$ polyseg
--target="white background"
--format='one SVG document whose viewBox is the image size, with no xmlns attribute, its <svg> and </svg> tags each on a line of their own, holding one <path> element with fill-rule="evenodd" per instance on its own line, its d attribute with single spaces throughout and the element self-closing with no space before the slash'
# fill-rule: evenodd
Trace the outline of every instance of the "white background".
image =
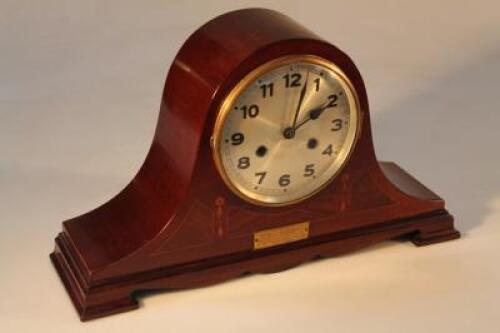
<svg viewBox="0 0 500 333">
<path fill-rule="evenodd" d="M 495 1 L 258 1 L 10 1 L 0 0 L 0 327 L 3 332 L 319 332 L 500 332 L 500 208 L 500 8 Z M 141 309 L 81 324 L 70 301 L 48 258 L 63 220 L 87 212 L 113 197 L 131 180 L 147 153 L 156 123 L 163 84 L 170 63 L 186 37 L 207 20 L 231 9 L 258 6 L 281 10 L 345 51 L 353 58 L 365 79 L 371 106 L 376 148 L 379 158 L 395 161 L 444 198 L 464 236 L 459 240 L 416 249 L 410 242 L 388 242 L 353 254 L 306 264 L 282 273 L 252 276 L 201 289 L 150 295 L 141 299 Z"/>
</svg>

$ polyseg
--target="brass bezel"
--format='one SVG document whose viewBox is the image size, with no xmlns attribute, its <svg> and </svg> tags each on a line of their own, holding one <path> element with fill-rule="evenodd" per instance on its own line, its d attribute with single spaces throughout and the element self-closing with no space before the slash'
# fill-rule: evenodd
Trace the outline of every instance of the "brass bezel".
<svg viewBox="0 0 500 333">
<path fill-rule="evenodd" d="M 330 61 L 315 55 L 305 54 L 300 55 L 289 55 L 274 59 L 259 66 L 253 70 L 235 85 L 227 95 L 222 102 L 217 115 L 210 144 L 211 142 L 212 153 L 216 168 L 221 177 L 224 182 L 235 195 L 248 202 L 260 206 L 288 206 L 305 200 L 313 196 L 319 192 L 332 182 L 341 171 L 347 163 L 354 149 L 361 127 L 361 119 L 359 99 L 354 86 L 346 75 L 340 68 Z M 259 195 L 245 194 L 238 184 L 233 183 L 225 171 L 220 153 L 221 138 L 220 134 L 226 118 L 229 113 L 232 109 L 235 101 L 246 88 L 259 77 L 265 73 L 284 65 L 292 64 L 293 63 L 309 63 L 325 67 L 333 72 L 346 93 L 351 110 L 350 115 L 350 124 L 355 124 L 354 129 L 351 125 L 346 138 L 345 143 L 332 167 L 338 165 L 335 171 L 326 182 L 307 194 L 299 198 L 282 202 L 269 202 L 257 199 Z"/>
</svg>

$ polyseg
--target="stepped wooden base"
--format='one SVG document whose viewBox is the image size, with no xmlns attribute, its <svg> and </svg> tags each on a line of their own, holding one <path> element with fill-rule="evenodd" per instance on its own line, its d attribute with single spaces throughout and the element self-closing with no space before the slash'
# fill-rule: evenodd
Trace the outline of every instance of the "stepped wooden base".
<svg viewBox="0 0 500 333">
<path fill-rule="evenodd" d="M 434 214 L 361 228 L 310 239 L 283 247 L 278 247 L 265 250 L 234 254 L 152 271 L 126 276 L 94 286 L 89 286 L 80 276 L 76 269 L 62 233 L 57 237 L 55 251 L 51 254 L 51 258 L 82 320 L 86 320 L 138 308 L 138 303 L 134 298 L 134 291 L 166 289 L 175 289 L 205 286 L 250 273 L 269 273 L 283 270 L 317 258 L 334 256 L 375 244 L 382 241 L 408 235 L 413 243 L 419 246 L 460 238 L 460 233 L 453 227 L 453 217 L 445 211 L 439 211 Z"/>
</svg>

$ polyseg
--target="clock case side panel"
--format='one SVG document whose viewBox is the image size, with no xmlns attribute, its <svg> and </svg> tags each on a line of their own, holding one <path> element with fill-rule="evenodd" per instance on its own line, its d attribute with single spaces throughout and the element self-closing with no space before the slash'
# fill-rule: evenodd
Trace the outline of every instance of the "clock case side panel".
<svg viewBox="0 0 500 333">
<path fill-rule="evenodd" d="M 146 289 L 188 287 L 216 282 L 250 271 L 270 271 L 292 266 L 319 255 L 330 255 L 369 245 L 375 242 L 419 230 L 419 223 L 403 221 L 411 217 L 430 216 L 445 214 L 443 201 L 424 189 L 410 190 L 418 187 L 411 177 L 396 167 L 377 163 L 372 142 L 367 96 L 361 76 L 351 59 L 338 49 L 280 13 L 262 9 L 250 9 L 227 13 L 207 23 L 190 36 L 175 58 L 169 72 L 164 90 L 156 133 L 151 148 L 141 169 L 128 186 L 114 198 L 102 206 L 84 215 L 64 222 L 63 232 L 56 238 L 56 248 L 51 257 L 82 319 L 88 319 L 137 307 L 131 296 L 132 291 Z M 315 197 L 290 207 L 269 208 L 250 205 L 234 195 L 223 183 L 213 163 L 210 141 L 217 111 L 224 98 L 233 86 L 254 68 L 272 59 L 291 54 L 313 54 L 334 62 L 349 77 L 359 96 L 361 117 L 359 137 L 352 156 L 339 176 Z M 305 221 L 311 221 L 311 239 L 304 243 L 290 244 L 290 255 L 277 255 L 284 247 L 259 252 L 252 249 L 252 234 L 258 230 Z M 331 233 L 343 239 L 350 237 L 350 229 L 359 230 L 376 224 L 382 226 L 366 231 L 365 239 L 353 239 L 349 244 L 338 241 L 334 250 L 314 251 L 313 243 L 324 244 Z M 422 243 L 436 236 L 435 228 L 420 233 Z M 402 228 L 391 230 L 381 225 L 396 220 Z M 250 266 L 234 264 L 250 260 Z"/>
</svg>

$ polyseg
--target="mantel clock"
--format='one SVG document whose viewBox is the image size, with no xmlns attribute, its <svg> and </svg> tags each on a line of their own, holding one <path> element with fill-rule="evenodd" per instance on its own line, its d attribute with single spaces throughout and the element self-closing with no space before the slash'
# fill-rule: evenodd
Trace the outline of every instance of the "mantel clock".
<svg viewBox="0 0 500 333">
<path fill-rule="evenodd" d="M 247 9 L 227 13 L 206 23 L 188 38 L 173 61 L 165 84 L 155 136 L 145 162 L 135 177 L 121 193 L 100 207 L 81 216 L 65 221 L 51 258 L 82 320 L 89 319 L 136 308 L 135 291 L 186 288 L 207 285 L 246 274 L 279 271 L 316 258 L 335 256 L 393 238 L 407 236 L 418 246 L 458 238 L 451 215 L 446 211 L 444 201 L 395 164 L 377 161 L 373 147 L 367 96 L 362 78 L 353 62 L 345 53 L 281 13 L 263 9 Z"/>
</svg>

